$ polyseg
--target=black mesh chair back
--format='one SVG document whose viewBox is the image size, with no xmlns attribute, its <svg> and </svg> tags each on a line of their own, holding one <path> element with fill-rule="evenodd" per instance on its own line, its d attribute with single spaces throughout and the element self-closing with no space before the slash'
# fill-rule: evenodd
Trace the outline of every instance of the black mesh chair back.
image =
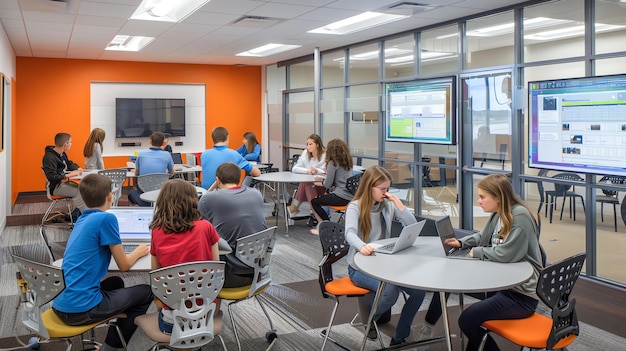
<svg viewBox="0 0 626 351">
<path fill-rule="evenodd" d="M 551 349 L 560 340 L 572 334 L 579 335 L 579 327 L 575 309 L 575 299 L 570 299 L 570 295 L 583 267 L 584 262 L 586 257 L 586 253 L 580 253 L 553 264 L 543 269 L 539 278 L 536 291 L 541 300 L 552 310 L 553 326 L 547 344 L 547 349 Z"/>
<path fill-rule="evenodd" d="M 358 173 L 348 178 L 346 182 L 346 187 L 349 192 L 353 195 L 355 194 L 360 182 L 361 176 L 362 178 L 362 173 Z"/>
<path fill-rule="evenodd" d="M 319 283 L 325 299 L 329 296 L 325 293 L 325 287 L 327 283 L 333 280 L 332 265 L 348 254 L 349 246 L 345 239 L 344 230 L 344 226 L 336 222 L 324 221 L 319 225 L 319 236 L 324 258 L 320 266 Z"/>
</svg>

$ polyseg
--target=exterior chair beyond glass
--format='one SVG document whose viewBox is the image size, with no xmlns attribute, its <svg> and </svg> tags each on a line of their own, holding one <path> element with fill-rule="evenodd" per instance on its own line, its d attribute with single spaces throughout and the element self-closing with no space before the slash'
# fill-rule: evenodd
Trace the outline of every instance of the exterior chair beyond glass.
<svg viewBox="0 0 626 351">
<path fill-rule="evenodd" d="M 614 220 L 614 229 L 617 233 L 617 206 L 620 204 L 619 199 L 619 192 L 615 190 L 601 189 L 603 193 L 596 196 L 596 202 L 601 203 L 601 221 L 604 222 L 604 206 L 605 204 L 613 206 Z M 624 184 L 626 181 L 626 177 L 620 176 L 611 175 L 609 176 L 603 176 L 598 183 L 611 184 Z"/>
<path fill-rule="evenodd" d="M 482 325 L 487 331 L 481 342 L 479 350 L 483 350 L 490 332 L 495 333 L 524 348 L 553 350 L 564 349 L 574 341 L 579 333 L 579 327 L 575 309 L 575 299 L 570 300 L 569 297 L 582 269 L 586 257 L 583 252 L 546 267 L 541 272 L 536 291 L 541 300 L 551 309 L 551 317 L 546 316 L 536 313 L 527 318 L 507 320 L 494 320 L 486 321 Z"/>
<path fill-rule="evenodd" d="M 113 202 L 112 206 L 118 206 L 118 202 L 121 197 L 124 184 L 127 178 L 127 169 L 123 168 L 118 169 L 110 169 L 102 170 L 98 171 L 98 174 L 104 175 L 110 178 L 113 183 L 112 192 L 114 195 Z"/>
<path fill-rule="evenodd" d="M 66 341 L 66 351 L 72 350 L 72 337 L 81 335 L 87 332 L 91 333 L 90 339 L 82 339 L 83 349 L 85 345 L 101 345 L 95 341 L 94 328 L 102 325 L 116 328 L 119 337 L 126 350 L 126 345 L 120 330 L 113 322 L 118 318 L 124 317 L 124 315 L 117 315 L 96 323 L 82 326 L 69 326 L 59 319 L 51 308 L 42 312 L 42 307 L 54 299 L 65 287 L 64 275 L 61 268 L 32 261 L 16 256 L 12 256 L 21 275 L 20 285 L 25 298 L 23 316 L 23 323 L 25 327 L 46 340 L 40 340 L 39 343 L 46 343 L 52 341 Z"/>
<path fill-rule="evenodd" d="M 160 331 L 158 323 L 158 312 L 143 315 L 136 318 L 135 323 L 153 340 L 157 342 L 151 350 L 159 350 L 159 345 L 166 345 L 177 348 L 198 348 L 212 341 L 216 334 L 220 339 L 224 350 L 226 350 L 224 342 L 218 334 L 221 329 L 221 311 L 215 311 L 216 305 L 214 301 L 222 287 L 224 282 L 224 262 L 216 261 L 200 261 L 180 264 L 151 271 L 150 276 L 151 286 L 154 296 L 162 302 L 173 309 L 173 315 L 175 320 L 171 336 Z M 214 316 L 217 323 L 214 324 Z"/>
<path fill-rule="evenodd" d="M 349 351 L 349 349 L 336 340 L 330 337 L 330 333 L 339 305 L 339 297 L 343 296 L 350 297 L 356 297 L 366 295 L 372 291 L 354 285 L 348 276 L 340 278 L 335 278 L 332 269 L 332 265 L 341 259 L 348 253 L 349 245 L 345 240 L 344 231 L 344 226 L 334 222 L 324 221 L 319 225 L 319 236 L 322 248 L 323 257 L 318 266 L 319 270 L 319 283 L 324 298 L 331 298 L 335 303 L 329 321 L 327 328 L 321 332 L 324 339 L 321 349 L 323 351 L 328 340 Z M 381 348 L 385 348 L 381 337 L 379 337 Z M 355 325 L 355 320 L 358 314 L 351 320 L 351 325 Z M 378 329 L 375 323 L 373 324 L 378 334 Z"/>
<path fill-rule="evenodd" d="M 576 219 L 576 198 L 580 199 L 584 209 L 585 208 L 584 199 L 582 195 L 575 192 L 575 188 L 572 184 L 556 183 L 554 185 L 554 190 L 545 190 L 546 212 L 546 217 L 549 208 L 550 214 L 550 223 L 552 223 L 553 214 L 556 203 L 559 197 L 563 198 L 561 209 L 560 220 L 562 219 L 566 197 L 570 202 L 570 218 Z M 578 174 L 572 173 L 560 173 L 551 177 L 555 179 L 570 181 L 584 181 Z"/>
<path fill-rule="evenodd" d="M 348 178 L 346 182 L 346 188 L 353 196 L 358 188 L 362 173 L 358 173 Z M 340 223 L 344 219 L 346 208 L 347 210 L 347 205 L 343 206 L 329 206 L 330 209 L 339 212 L 340 216 L 337 222 Z"/>
<path fill-rule="evenodd" d="M 235 304 L 253 297 L 256 299 L 268 320 L 271 329 L 266 334 L 266 339 L 270 344 L 267 349 L 269 350 L 273 345 L 277 335 L 270 317 L 258 296 L 268 288 L 271 282 L 270 267 L 271 255 L 275 242 L 275 232 L 278 227 L 274 226 L 257 233 L 238 239 L 235 250 L 235 255 L 241 262 L 254 269 L 254 276 L 251 285 L 233 288 L 223 288 L 218 295 L 218 298 L 232 301 L 228 306 L 228 310 L 235 337 L 239 351 L 241 351 L 241 345 L 235 321 L 233 308 Z"/>
</svg>

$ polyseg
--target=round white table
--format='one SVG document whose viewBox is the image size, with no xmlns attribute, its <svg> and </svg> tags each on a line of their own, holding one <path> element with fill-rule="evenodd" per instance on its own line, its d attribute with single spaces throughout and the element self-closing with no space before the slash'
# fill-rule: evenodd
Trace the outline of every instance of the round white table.
<svg viewBox="0 0 626 351">
<path fill-rule="evenodd" d="M 373 307 L 377 306 L 380 293 L 387 283 L 410 288 L 440 292 L 442 314 L 444 319 L 445 339 L 448 350 L 452 351 L 451 337 L 445 296 L 445 292 L 456 293 L 485 292 L 502 290 L 514 287 L 528 280 L 533 272 L 532 266 L 528 262 L 506 263 L 500 263 L 491 261 L 459 259 L 450 259 L 445 257 L 444 250 L 439 237 L 418 237 L 413 246 L 392 255 L 378 253 L 374 256 L 364 256 L 357 252 L 354 258 L 354 267 L 365 274 L 380 281 Z M 391 242 L 397 239 L 386 239 L 376 242 L 383 244 Z M 367 332 L 366 330 L 361 350 L 365 347 Z M 374 314 L 370 314 L 368 322 L 372 320 Z"/>
<path fill-rule="evenodd" d="M 151 191 L 145 192 L 140 195 L 140 199 L 144 201 L 154 203 L 157 199 L 160 192 L 160 189 L 159 189 Z M 206 193 L 206 189 L 203 188 L 198 186 L 195 186 L 196 189 L 199 197 L 200 197 Z"/>
<path fill-rule="evenodd" d="M 254 179 L 261 182 L 275 183 L 276 194 L 275 199 L 275 208 L 277 209 L 276 220 L 276 225 L 278 225 L 278 209 L 280 208 L 281 196 L 283 196 L 285 184 L 288 183 L 292 183 L 315 182 L 320 180 L 315 179 L 314 175 L 302 174 L 285 171 L 280 172 L 274 172 L 264 173 Z M 283 200 L 283 210 L 285 221 L 286 231 L 288 234 L 288 228 L 287 203 L 286 199 Z"/>
</svg>

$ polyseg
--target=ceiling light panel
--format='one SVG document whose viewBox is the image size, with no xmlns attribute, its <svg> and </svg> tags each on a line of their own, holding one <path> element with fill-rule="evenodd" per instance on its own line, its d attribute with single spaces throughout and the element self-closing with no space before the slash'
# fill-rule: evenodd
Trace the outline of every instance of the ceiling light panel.
<svg viewBox="0 0 626 351">
<path fill-rule="evenodd" d="M 247 51 L 236 54 L 236 56 L 262 57 L 267 57 L 279 53 L 295 49 L 301 47 L 301 45 L 291 45 L 271 43 Z"/>
<path fill-rule="evenodd" d="M 210 1 L 211 0 L 143 0 L 142 2 L 130 18 L 136 20 L 160 21 L 165 22 L 179 22 L 183 20 L 191 14 Z"/>
<path fill-rule="evenodd" d="M 321 34 L 343 35 L 351 33 L 382 25 L 409 17 L 410 16 L 372 12 L 365 12 L 358 15 L 351 17 L 308 31 L 308 33 Z"/>
</svg>

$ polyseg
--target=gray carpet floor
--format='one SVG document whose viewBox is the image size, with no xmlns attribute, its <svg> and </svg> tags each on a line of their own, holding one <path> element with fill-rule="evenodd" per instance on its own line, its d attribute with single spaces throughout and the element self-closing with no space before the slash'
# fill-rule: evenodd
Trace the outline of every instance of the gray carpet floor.
<svg viewBox="0 0 626 351">
<path fill-rule="evenodd" d="M 279 337 L 272 346 L 272 350 L 317 350 L 321 347 L 322 339 L 319 334 L 328 320 L 333 302 L 323 298 L 317 281 L 317 266 L 321 258 L 321 248 L 318 237 L 309 234 L 305 221 L 296 221 L 286 234 L 283 221 L 280 217 L 276 245 L 272 255 L 271 271 L 272 284 L 262 299 L 266 302 Z M 19 304 L 19 292 L 15 278 L 16 269 L 10 254 L 17 254 L 39 260 L 47 260 L 47 255 L 36 225 L 6 227 L 0 238 L 0 342 L 0 351 L 10 349 L 20 349 L 20 342 L 25 343 L 31 335 L 21 324 L 21 308 Z M 235 317 L 238 322 L 243 350 L 265 350 L 269 345 L 265 338 L 269 325 L 255 300 L 248 300 L 235 306 Z M 626 340 L 588 325 L 582 321 L 581 334 L 569 349 L 573 351 L 590 350 L 626 350 Z M 340 312 L 331 333 L 351 349 L 359 349 L 363 337 L 362 329 L 350 326 L 349 321 L 356 310 L 356 303 L 349 298 L 343 298 L 340 305 Z M 229 351 L 237 349 L 226 306 L 221 306 L 224 313 L 224 327 L 221 334 Z M 149 350 L 153 342 L 139 329 L 130 341 L 129 350 Z M 393 310 L 394 317 L 391 322 L 381 328 L 383 341 L 387 346 L 403 302 L 400 298 Z M 51 241 L 65 241 L 70 232 L 61 227 L 48 229 L 47 233 Z M 144 273 L 123 273 L 122 276 L 128 285 L 147 282 L 148 276 Z M 453 333 L 458 336 L 459 332 L 455 322 L 458 315 L 458 299 L 453 294 L 448 303 L 451 308 Z M 415 325 L 423 320 L 431 294 L 427 294 L 420 312 L 414 321 Z M 61 343 L 41 344 L 40 350 L 63 350 L 65 346 Z M 273 205 L 266 203 L 268 225 L 274 225 L 275 220 L 271 215 Z M 503 350 L 517 350 L 518 348 L 504 340 L 498 340 Z M 201 350 L 221 350 L 219 343 L 214 340 Z M 372 350 L 381 347 L 377 341 L 367 341 L 366 350 Z M 429 346 L 430 351 L 446 350 L 444 343 Z M 454 350 L 461 350 L 461 340 L 457 337 L 453 339 Z M 344 263 L 334 272 L 339 275 L 346 273 L 346 267 Z M 342 350 L 330 342 L 326 347 L 327 350 Z M 435 330 L 436 334 L 443 334 L 443 328 L 440 322 Z M 103 339 L 104 332 L 100 330 L 97 334 L 99 341 Z M 73 350 L 81 350 L 76 339 Z M 471 298 L 467 298 L 465 303 L 472 303 Z"/>
</svg>

